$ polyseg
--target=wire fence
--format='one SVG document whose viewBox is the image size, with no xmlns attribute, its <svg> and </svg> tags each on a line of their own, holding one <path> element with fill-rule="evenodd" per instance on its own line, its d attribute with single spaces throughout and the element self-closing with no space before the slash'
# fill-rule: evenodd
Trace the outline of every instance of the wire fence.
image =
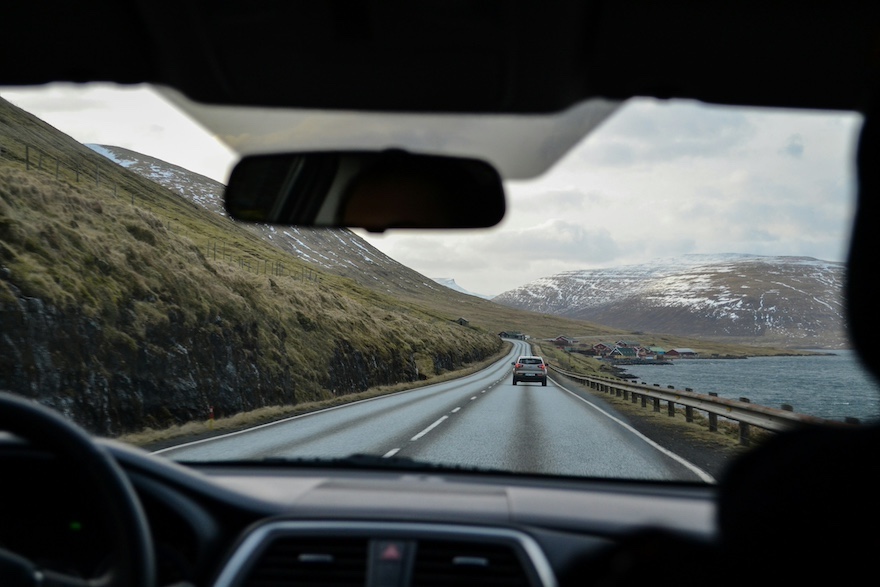
<svg viewBox="0 0 880 587">
<path fill-rule="evenodd" d="M 0 159 L 20 164 L 27 171 L 48 174 L 59 182 L 110 192 L 116 199 L 128 201 L 132 207 L 156 213 L 138 183 L 149 182 L 159 189 L 169 189 L 142 176 L 125 177 L 125 168 L 99 154 L 69 154 L 69 147 L 43 148 L 19 140 L 0 144 Z M 262 258 L 246 253 L 226 240 L 202 233 L 182 223 L 178 226 L 170 219 L 156 217 L 167 231 L 188 238 L 199 246 L 208 260 L 230 264 L 241 270 L 256 274 L 290 278 L 297 281 L 319 283 L 323 281 L 323 274 L 305 265 L 289 264 L 276 258 Z M 172 191 L 181 201 L 197 208 L 201 206 Z"/>
</svg>

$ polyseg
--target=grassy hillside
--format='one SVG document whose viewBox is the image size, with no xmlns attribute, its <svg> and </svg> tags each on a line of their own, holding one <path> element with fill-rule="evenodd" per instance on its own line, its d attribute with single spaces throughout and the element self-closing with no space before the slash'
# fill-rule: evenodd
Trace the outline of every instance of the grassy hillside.
<svg viewBox="0 0 880 587">
<path fill-rule="evenodd" d="M 268 405 L 311 401 L 381 385 L 433 376 L 496 352 L 501 342 L 490 333 L 452 323 L 450 316 L 368 290 L 348 279 L 319 273 L 228 220 L 194 206 L 178 196 L 111 163 L 19 109 L 0 102 L 0 325 L 4 334 L 0 347 L 0 386 L 34 397 L 63 411 L 96 432 L 110 434 L 203 418 L 211 405 L 218 416 Z M 250 268 L 234 259 L 210 257 L 204 239 L 222 239 L 227 247 L 252 261 Z M 286 275 L 275 275 L 272 269 L 283 262 Z"/>
</svg>

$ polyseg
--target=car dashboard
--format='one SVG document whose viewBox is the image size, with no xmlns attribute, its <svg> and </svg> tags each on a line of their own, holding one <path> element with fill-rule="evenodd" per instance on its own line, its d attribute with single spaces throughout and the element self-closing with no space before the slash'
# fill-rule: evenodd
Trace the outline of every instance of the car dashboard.
<svg viewBox="0 0 880 587">
<path fill-rule="evenodd" d="M 518 477 L 485 473 L 430 473 L 293 467 L 282 463 L 183 465 L 110 441 L 103 441 L 135 488 L 149 523 L 156 557 L 158 585 L 392 585 L 396 586 L 481 585 L 550 587 L 567 584 L 574 573 L 579 577 L 621 538 L 645 527 L 663 528 L 709 541 L 714 537 L 714 487 Z M 3 470 L 9 472 L 0 492 L 4 524 L 0 525 L 0 546 L 28 557 L 48 569 L 83 577 L 96 576 L 107 564 L 113 550 L 101 521 L 100 507 L 74 466 L 18 441 L 0 443 Z"/>
</svg>

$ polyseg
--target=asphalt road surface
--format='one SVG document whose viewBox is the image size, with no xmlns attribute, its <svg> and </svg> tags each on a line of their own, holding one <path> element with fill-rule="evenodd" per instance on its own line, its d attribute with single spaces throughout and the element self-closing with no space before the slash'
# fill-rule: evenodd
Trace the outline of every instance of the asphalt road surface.
<svg viewBox="0 0 880 587">
<path fill-rule="evenodd" d="M 545 388 L 538 383 L 511 384 L 511 363 L 517 356 L 531 352 L 527 344 L 516 340 L 511 354 L 483 371 L 460 379 L 304 415 L 237 432 L 164 449 L 156 452 L 175 460 L 196 461 L 310 457 L 343 457 L 359 452 L 388 458 L 405 457 L 439 463 L 482 467 L 528 473 L 661 480 L 712 481 L 705 473 L 636 432 L 622 419 L 583 395 L 565 389 L 551 379 Z"/>
</svg>

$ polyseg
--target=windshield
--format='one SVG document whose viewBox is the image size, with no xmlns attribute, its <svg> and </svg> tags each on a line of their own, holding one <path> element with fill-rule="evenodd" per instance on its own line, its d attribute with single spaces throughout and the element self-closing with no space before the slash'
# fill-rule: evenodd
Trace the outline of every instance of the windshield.
<svg viewBox="0 0 880 587">
<path fill-rule="evenodd" d="M 579 142 L 551 116 L 499 135 L 506 154 L 517 132 L 548 132 L 528 137 L 535 170 L 562 156 L 539 177 L 506 181 L 508 214 L 498 227 L 474 231 L 400 231 L 379 235 L 352 231 L 241 224 L 226 217 L 221 191 L 244 138 L 210 134 L 149 89 L 51 87 L 0 92 L 0 299 L 2 319 L 0 386 L 54 407 L 96 435 L 113 437 L 179 461 L 332 459 L 370 454 L 369 467 L 406 462 L 543 475 L 712 483 L 731 460 L 774 433 L 808 421 L 869 422 L 880 417 L 876 384 L 862 371 L 847 339 L 843 305 L 844 265 L 855 199 L 854 146 L 862 118 L 852 113 L 775 111 L 639 99 L 576 111 L 589 134 Z M 470 138 L 445 141 L 443 134 L 473 125 L 433 122 L 428 133 L 413 115 L 393 139 L 427 150 L 475 147 Z M 362 147 L 377 128 L 349 114 L 332 138 Z M 321 135 L 307 116 L 298 123 L 303 136 Z"/>
</svg>

